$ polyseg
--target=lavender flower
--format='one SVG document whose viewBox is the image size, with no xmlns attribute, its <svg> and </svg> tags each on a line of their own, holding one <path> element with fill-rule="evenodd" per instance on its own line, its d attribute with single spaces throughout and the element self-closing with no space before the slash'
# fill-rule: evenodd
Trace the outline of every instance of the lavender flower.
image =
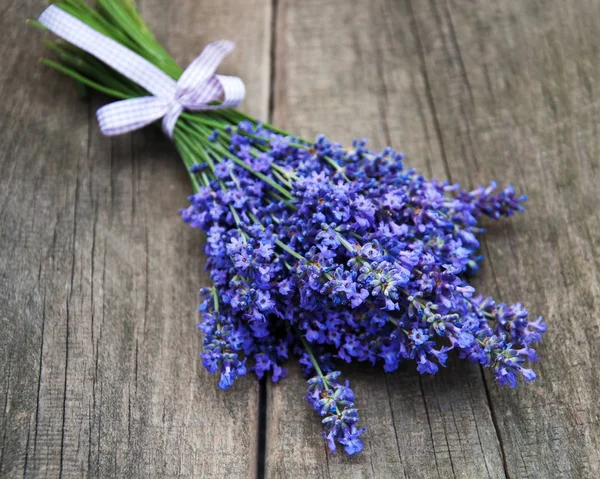
<svg viewBox="0 0 600 479">
<path fill-rule="evenodd" d="M 366 429 L 356 427 L 359 418 L 358 413 L 354 406 L 354 392 L 350 389 L 348 381 L 343 385 L 336 380 L 341 374 L 338 370 L 325 376 L 321 374 L 308 380 L 308 394 L 306 398 L 315 411 L 324 418 L 322 422 L 326 430 L 322 434 L 326 441 L 331 454 L 336 451 L 336 442 L 343 445 L 347 454 L 351 455 L 361 452 L 363 448 L 363 443 L 359 438 Z"/>
<path fill-rule="evenodd" d="M 476 270 L 481 259 L 478 250 L 479 219 L 484 215 L 497 219 L 521 210 L 525 197 L 517 197 L 511 186 L 496 195 L 495 183 L 468 193 L 455 185 L 428 180 L 403 166 L 403 156 L 388 148 L 378 153 L 367 150 L 365 141 L 355 142 L 350 152 L 320 136 L 313 145 L 300 139 L 278 134 L 246 121 L 233 130 L 211 135 L 218 146 L 207 148 L 215 174 L 197 173 L 203 184 L 190 198 L 191 207 L 181 212 L 186 222 L 207 232 L 208 269 L 216 286 L 215 295 L 222 308 L 217 318 L 230 318 L 217 339 L 214 332 L 208 333 L 204 356 L 207 369 L 220 372 L 225 387 L 245 372 L 244 355 L 259 379 L 269 372 L 276 383 L 285 373 L 281 365 L 294 352 L 307 374 L 319 373 L 309 380 L 309 403 L 324 417 L 325 435 L 331 453 L 342 443 L 348 455 L 362 451 L 353 391 L 337 381 L 338 372 L 332 373 L 331 357 L 347 362 L 364 361 L 382 365 L 385 372 L 395 371 L 404 360 L 414 360 L 420 374 L 434 374 L 446 364 L 449 351 L 456 349 L 461 357 L 490 368 L 500 384 L 515 387 L 518 375 L 530 382 L 536 375 L 522 364 L 538 358 L 531 346 L 540 339 L 547 326 L 539 318 L 531 321 L 520 303 L 510 306 L 477 296 L 464 277 Z M 213 311 L 205 313 L 209 324 L 215 323 Z M 320 374 L 319 362 L 328 375 Z"/>
</svg>

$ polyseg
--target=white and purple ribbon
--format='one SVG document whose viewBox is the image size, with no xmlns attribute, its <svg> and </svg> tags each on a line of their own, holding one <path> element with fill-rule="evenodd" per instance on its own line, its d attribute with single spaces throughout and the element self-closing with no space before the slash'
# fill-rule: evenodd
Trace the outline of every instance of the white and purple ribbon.
<svg viewBox="0 0 600 479">
<path fill-rule="evenodd" d="M 123 134 L 141 128 L 162 118 L 163 131 L 171 138 L 178 118 L 185 109 L 195 111 L 238 107 L 245 95 L 245 89 L 243 81 L 236 77 L 215 74 L 216 69 L 224 57 L 234 49 L 233 41 L 219 41 L 209 44 L 176 81 L 160 69 L 139 55 L 87 25 L 58 7 L 51 5 L 39 16 L 39 22 L 55 34 L 70 43 L 91 54 L 143 88 L 153 95 L 118 101 L 107 105 L 96 111 L 101 132 L 108 136 Z M 222 100 L 217 104 L 210 104 Z"/>
</svg>

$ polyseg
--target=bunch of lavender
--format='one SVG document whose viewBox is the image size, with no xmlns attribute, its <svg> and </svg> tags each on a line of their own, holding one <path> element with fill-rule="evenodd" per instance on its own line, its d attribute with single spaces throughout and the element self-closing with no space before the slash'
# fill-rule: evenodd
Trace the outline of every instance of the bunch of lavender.
<svg viewBox="0 0 600 479">
<path fill-rule="evenodd" d="M 294 355 L 308 378 L 307 401 L 323 419 L 324 436 L 332 453 L 340 443 L 350 455 L 363 449 L 354 394 L 348 382 L 341 383 L 333 361 L 367 361 L 389 373 L 406 360 L 414 361 L 420 374 L 433 374 L 446 365 L 449 351 L 456 350 L 461 357 L 490 369 L 499 383 L 515 387 L 518 375 L 531 382 L 536 374 L 524 364 L 538 358 L 532 346 L 547 329 L 541 318 L 531 320 L 521 304 L 507 305 L 479 295 L 467 281 L 480 262 L 478 235 L 484 230 L 478 225 L 482 215 L 495 219 L 523 210 L 524 196 L 518 196 L 511 186 L 498 192 L 495 183 L 467 192 L 457 185 L 427 179 L 403 165 L 403 156 L 389 147 L 380 152 L 367 149 L 365 141 L 355 141 L 349 150 L 321 135 L 313 142 L 264 124 L 234 110 L 183 113 L 175 127 L 173 140 L 189 173 L 194 192 L 189 207 L 180 212 L 185 222 L 206 232 L 207 267 L 214 286 L 202 290 L 200 330 L 204 333 L 203 365 L 209 372 L 220 374 L 219 387 L 226 389 L 250 370 L 260 379 L 268 374 L 275 383 L 285 376 L 284 362 Z M 98 0 L 94 10 L 81 0 L 68 0 L 57 5 L 104 34 L 129 47 L 177 79 L 182 71 L 152 36 L 130 1 Z M 47 44 L 60 55 L 61 62 L 43 61 L 76 79 L 80 84 L 122 99 L 145 95 L 144 91 L 94 58 L 68 44 L 55 42 Z"/>
</svg>

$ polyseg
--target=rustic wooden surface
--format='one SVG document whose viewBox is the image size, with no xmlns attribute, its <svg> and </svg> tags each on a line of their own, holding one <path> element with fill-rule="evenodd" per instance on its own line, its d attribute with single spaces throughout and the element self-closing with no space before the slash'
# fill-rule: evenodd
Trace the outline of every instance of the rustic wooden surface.
<svg viewBox="0 0 600 479">
<path fill-rule="evenodd" d="M 94 115 L 101 99 L 88 104 L 79 100 L 72 83 L 37 62 L 43 52 L 40 33 L 25 26 L 24 18 L 37 16 L 44 6 L 44 1 L 30 2 L 25 10 L 21 1 L 1 6 L 0 23 L 1 92 L 0 113 L 1 214 L 0 291 L 0 376 L 0 478 L 9 477 L 183 477 L 246 477 L 256 473 L 259 384 L 248 380 L 225 396 L 197 361 L 202 342 L 196 330 L 197 290 L 208 281 L 203 269 L 200 234 L 183 225 L 176 211 L 185 205 L 190 186 L 169 142 L 154 130 L 108 140 L 99 134 Z M 250 53 L 237 52 L 222 68 L 233 73 L 248 72 L 250 96 L 245 108 L 257 115 L 265 115 L 268 107 L 270 28 L 270 0 L 227 0 L 197 2 L 145 0 L 139 4 L 158 35 L 183 62 L 208 41 L 221 36 L 244 42 Z M 243 13 L 246 23 L 233 22 L 231 12 Z"/>
<path fill-rule="evenodd" d="M 80 102 L 70 82 L 36 63 L 42 51 L 38 36 L 22 23 L 43 9 L 43 1 L 5 1 L 0 8 L 0 379 L 0 477 L 254 477 L 335 477 L 600 478 L 600 282 L 600 95 L 600 0 L 526 2 L 358 0 L 141 0 L 142 13 L 183 65 L 210 39 L 233 38 L 239 49 L 222 69 L 243 76 L 249 89 L 246 110 L 307 136 L 322 131 L 341 142 L 368 135 L 375 147 L 391 144 L 407 152 L 407 163 L 428 174 L 473 186 L 494 177 L 530 194 L 527 213 L 489 227 L 483 248 L 486 258 L 476 286 L 504 301 L 523 300 L 534 314 L 543 314 L 551 327 L 540 348 L 539 381 L 511 390 L 497 387 L 487 372 L 456 360 L 436 377 L 421 377 L 408 366 L 389 376 L 360 366 L 344 368 L 356 389 L 363 424 L 368 427 L 363 455 L 327 457 L 316 416 L 303 404 L 304 384 L 295 366 L 281 385 L 268 385 L 264 396 L 257 382 L 248 378 L 224 395 L 196 359 L 202 342 L 195 330 L 196 290 L 205 283 L 200 234 L 185 227 L 176 215 L 190 188 L 171 146 L 153 130 L 110 140 L 100 137 L 92 113 L 101 101 Z M 263 449 L 259 429 L 266 428 L 266 444 Z"/>
</svg>

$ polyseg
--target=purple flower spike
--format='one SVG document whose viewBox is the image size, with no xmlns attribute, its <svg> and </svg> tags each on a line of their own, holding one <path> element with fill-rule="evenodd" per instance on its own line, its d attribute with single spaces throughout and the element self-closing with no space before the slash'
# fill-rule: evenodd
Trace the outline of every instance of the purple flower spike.
<svg viewBox="0 0 600 479">
<path fill-rule="evenodd" d="M 181 212 L 185 222 L 206 232 L 207 268 L 216 287 L 199 308 L 205 317 L 201 329 L 205 335 L 204 365 L 209 372 L 220 374 L 219 386 L 225 390 L 248 370 L 277 382 L 285 376 L 284 361 L 296 355 L 309 380 L 308 402 L 323 419 L 324 435 L 331 453 L 341 444 L 349 455 L 363 450 L 353 390 L 338 381 L 339 372 L 320 377 L 316 361 L 326 373 L 334 368 L 332 361 L 366 362 L 392 373 L 405 361 L 413 361 L 421 374 L 433 374 L 446 365 L 449 352 L 489 368 L 499 384 L 514 387 L 521 376 L 525 381 L 535 380 L 535 373 L 524 364 L 538 359 L 532 345 L 540 340 L 547 327 L 541 318 L 532 319 L 520 303 L 509 305 L 478 295 L 465 278 L 477 270 L 481 259 L 478 237 L 483 231 L 478 221 L 484 216 L 495 219 L 522 211 L 525 197 L 517 195 L 511 186 L 497 193 L 495 183 L 467 192 L 457 185 L 429 180 L 403 165 L 403 156 L 389 147 L 380 152 L 368 151 L 365 141 L 357 141 L 349 151 L 321 136 L 312 144 L 247 121 L 240 123 L 235 131 L 224 129 L 212 135 L 206 147 L 210 164 L 191 168 L 201 186 L 190 198 L 191 206 Z"/>
</svg>

